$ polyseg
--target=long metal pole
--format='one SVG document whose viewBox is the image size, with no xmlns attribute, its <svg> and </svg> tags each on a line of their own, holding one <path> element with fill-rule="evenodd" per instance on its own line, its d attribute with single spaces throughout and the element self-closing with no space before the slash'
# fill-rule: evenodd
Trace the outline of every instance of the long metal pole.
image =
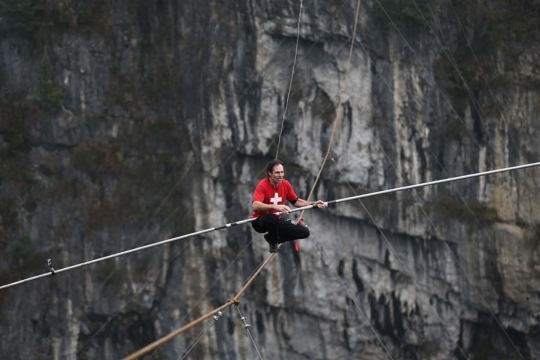
<svg viewBox="0 0 540 360">
<path fill-rule="evenodd" d="M 110 259 L 118 257 L 175 241 L 207 233 L 251 222 L 256 218 L 250 218 L 216 227 L 211 228 L 172 238 L 139 247 L 85 262 L 60 269 L 32 277 L 4 285 L 0 286 L 0 290 L 18 285 L 45 277 L 64 272 Z M 461 180 L 522 169 L 540 166 L 540 162 L 527 164 L 487 171 L 444 179 L 390 189 L 339 199 L 329 201 L 325 204 L 330 204 L 339 203 L 369 197 L 429 186 Z M 313 204 L 308 206 L 292 209 L 290 213 L 314 208 Z"/>
</svg>

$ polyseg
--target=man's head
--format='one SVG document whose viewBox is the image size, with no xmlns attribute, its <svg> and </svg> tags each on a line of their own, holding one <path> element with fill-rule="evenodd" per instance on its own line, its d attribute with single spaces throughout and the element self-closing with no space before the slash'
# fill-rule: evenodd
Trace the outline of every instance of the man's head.
<svg viewBox="0 0 540 360">
<path fill-rule="evenodd" d="M 280 160 L 276 159 L 274 159 L 268 163 L 266 170 L 267 172 L 267 176 L 272 184 L 275 186 L 279 185 L 279 184 L 283 179 L 284 175 L 284 171 L 283 164 Z"/>
</svg>

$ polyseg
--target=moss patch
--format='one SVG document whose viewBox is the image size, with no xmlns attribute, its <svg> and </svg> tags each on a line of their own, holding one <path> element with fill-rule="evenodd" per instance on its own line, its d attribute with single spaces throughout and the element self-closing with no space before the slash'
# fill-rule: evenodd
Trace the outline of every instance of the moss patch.
<svg viewBox="0 0 540 360">
<path fill-rule="evenodd" d="M 409 25 L 418 26 L 424 28 L 434 27 L 435 23 L 432 13 L 432 10 L 435 14 L 438 10 L 440 5 L 440 0 L 434 0 L 430 1 L 430 5 L 423 1 L 403 0 L 379 0 L 380 6 L 376 3 L 376 18 L 383 22 L 386 29 L 393 31 L 397 30 L 402 31 Z"/>
<path fill-rule="evenodd" d="M 98 264 L 97 269 L 97 277 L 100 282 L 106 282 L 111 286 L 118 292 L 123 283 L 124 284 L 127 277 L 127 270 L 122 267 L 118 267 L 115 261 L 112 259 L 110 260 L 104 261 Z"/>
<path fill-rule="evenodd" d="M 77 350 L 79 359 L 85 357 L 92 358 L 88 355 L 94 352 L 87 349 L 82 347 L 88 345 L 91 340 L 95 346 L 103 348 L 108 341 L 118 344 L 129 353 L 145 346 L 156 339 L 156 335 L 154 332 L 154 320 L 149 313 L 128 312 L 115 315 L 111 320 L 110 316 L 98 314 L 86 314 L 84 321 L 86 326 L 90 331 L 89 335 L 80 334 L 78 342 L 79 346 Z"/>
<path fill-rule="evenodd" d="M 107 0 L 94 0 L 90 1 L 78 0 L 4 0 L 0 2 L 0 17 L 4 18 L 9 27 L 13 28 L 20 31 L 35 44 L 42 44 L 47 35 L 57 31 L 62 32 L 82 30 L 89 29 L 96 32 L 102 32 L 110 26 L 110 22 L 107 21 L 111 6 Z"/>
<path fill-rule="evenodd" d="M 534 78 L 522 78 L 514 75 L 518 70 L 514 67 L 518 62 L 519 55 L 531 44 L 537 43 L 540 38 L 540 2 L 521 2 L 506 0 L 501 0 L 490 2 L 473 2 L 462 0 L 455 0 L 453 5 L 460 22 L 466 28 L 474 29 L 473 38 L 468 40 L 461 35 L 457 39 L 457 46 L 454 50 L 446 49 L 435 63 L 435 72 L 438 83 L 447 90 L 456 109 L 466 109 L 470 99 L 469 91 L 475 94 L 483 90 L 490 88 L 494 90 L 502 88 L 519 86 L 526 90 L 538 90 L 540 86 L 540 81 Z M 482 112 L 485 116 L 498 116 L 499 110 L 492 105 L 492 100 L 487 99 L 485 104 L 480 104 Z M 501 71 L 497 69 L 496 64 L 504 64 L 505 68 Z M 450 54 L 455 62 L 455 66 L 448 58 Z"/>
<path fill-rule="evenodd" d="M 30 96 L 29 99 L 36 99 L 43 107 L 56 114 L 62 107 L 64 95 L 64 89 L 62 85 L 55 84 L 52 74 L 52 70 L 49 62 L 47 58 L 43 56 L 42 63 L 42 72 L 40 78 L 40 87 L 38 93 Z"/>
<path fill-rule="evenodd" d="M 419 347 L 419 354 L 422 359 L 430 359 L 438 357 L 436 356 L 441 352 L 441 348 L 439 344 L 439 343 L 432 341 L 424 341 Z"/>
<path fill-rule="evenodd" d="M 24 236 L 15 241 L 13 241 L 8 244 L 5 255 L 10 262 L 16 264 L 22 264 L 26 262 L 34 256 L 35 252 L 29 236 Z"/>
<path fill-rule="evenodd" d="M 461 43 L 456 50 L 452 52 L 447 49 L 442 53 L 440 58 L 436 60 L 434 66 L 436 82 L 448 92 L 457 111 L 463 116 L 463 109 L 467 108 L 467 104 L 470 99 L 471 94 L 475 96 L 480 91 L 489 89 L 495 90 L 513 85 L 517 85 L 513 79 L 507 74 L 500 74 L 497 69 L 494 61 L 490 54 L 480 48 L 473 46 L 473 50 L 466 44 Z M 481 110 L 486 110 L 492 114 L 495 109 L 491 108 L 493 105 L 492 100 L 487 99 L 485 104 L 480 104 Z M 452 56 L 452 61 L 448 58 Z"/>
<path fill-rule="evenodd" d="M 27 155 L 34 143 L 34 139 L 29 130 L 35 121 L 37 110 L 25 99 L 21 96 L 9 93 L 0 98 L 0 140 L 0 178 L 0 182 L 9 182 L 18 189 L 22 190 L 26 190 L 33 184 L 33 174 L 31 166 L 28 162 Z"/>
<path fill-rule="evenodd" d="M 23 96 L 17 94 L 0 92 L 0 182 L 5 190 L 9 189 L 11 194 L 0 199 L 0 243 L 8 240 L 19 228 L 17 217 L 18 212 L 17 207 L 32 196 L 32 191 L 35 187 L 35 179 L 33 169 L 27 156 L 35 141 L 30 132 L 31 126 L 35 123 L 38 112 Z"/>
<path fill-rule="evenodd" d="M 461 120 L 455 118 L 451 118 L 447 123 L 445 127 L 445 135 L 450 138 L 456 140 L 460 140 L 468 136 L 468 132 L 466 127 Z"/>
<path fill-rule="evenodd" d="M 75 168 L 87 175 L 95 186 L 78 187 L 87 201 L 81 211 L 86 217 L 85 231 L 88 235 L 98 229 L 132 222 L 153 212 L 161 206 L 161 213 L 172 215 L 172 221 L 179 221 L 184 212 L 178 212 L 178 207 L 184 204 L 188 192 L 189 176 L 183 183 L 177 184 L 186 165 L 183 147 L 184 140 L 181 129 L 172 121 L 160 117 L 148 118 L 135 121 L 127 121 L 121 125 L 117 139 L 98 139 L 75 147 L 72 154 L 72 163 Z M 98 189 L 108 183 L 114 183 L 107 196 Z M 162 202 L 167 195 L 169 200 L 162 206 Z M 173 192 L 169 193 L 174 188 Z"/>
<path fill-rule="evenodd" d="M 0 203 L 0 243 L 3 247 L 8 240 L 10 235 L 18 229 L 19 225 L 17 218 L 18 213 L 16 208 L 17 204 L 15 197 L 4 197 Z"/>
<path fill-rule="evenodd" d="M 468 200 L 464 202 L 453 196 L 445 186 L 439 188 L 435 203 L 430 206 L 440 217 L 454 219 L 468 224 L 475 223 L 477 219 L 482 224 L 489 224 L 498 220 L 498 214 L 495 208 L 489 207 L 475 200 Z"/>
</svg>

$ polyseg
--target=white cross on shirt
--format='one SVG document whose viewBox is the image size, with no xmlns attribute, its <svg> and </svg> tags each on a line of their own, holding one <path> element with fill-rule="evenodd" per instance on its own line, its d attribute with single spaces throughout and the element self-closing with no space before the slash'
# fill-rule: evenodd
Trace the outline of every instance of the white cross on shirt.
<svg viewBox="0 0 540 360">
<path fill-rule="evenodd" d="M 275 198 L 271 198 L 270 201 L 271 202 L 275 205 L 277 205 L 281 200 L 282 202 L 282 198 L 280 197 L 278 197 L 278 193 L 276 191 L 274 197 Z"/>
</svg>

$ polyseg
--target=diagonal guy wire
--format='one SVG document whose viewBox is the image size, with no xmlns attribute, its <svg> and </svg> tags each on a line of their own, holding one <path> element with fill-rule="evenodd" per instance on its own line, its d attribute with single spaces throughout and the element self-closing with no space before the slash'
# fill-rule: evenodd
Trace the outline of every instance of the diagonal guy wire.
<svg viewBox="0 0 540 360">
<path fill-rule="evenodd" d="M 246 322 L 247 319 L 243 316 L 242 315 L 238 304 L 235 305 L 237 306 L 235 306 L 240 316 L 247 334 L 251 340 L 259 357 L 260 360 L 263 360 L 258 348 L 249 330 L 249 328 L 251 325 Z"/>
</svg>

